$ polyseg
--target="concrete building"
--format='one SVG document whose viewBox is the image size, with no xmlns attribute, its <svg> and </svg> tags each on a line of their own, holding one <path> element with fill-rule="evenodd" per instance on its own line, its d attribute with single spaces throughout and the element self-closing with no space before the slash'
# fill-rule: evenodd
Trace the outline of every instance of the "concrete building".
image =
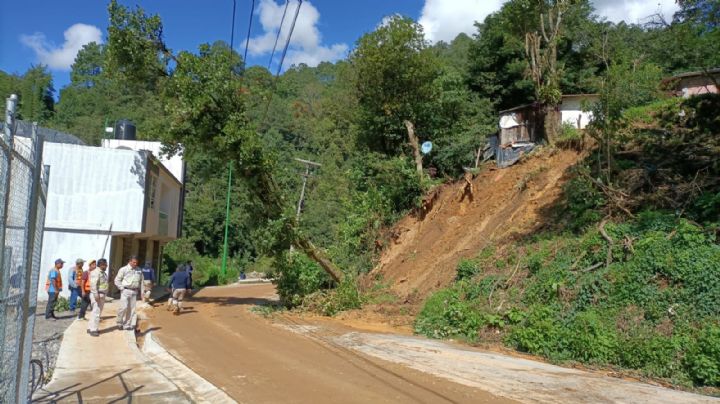
<svg viewBox="0 0 720 404">
<path fill-rule="evenodd" d="M 89 259 L 108 258 L 112 276 L 126 263 L 129 256 L 138 255 L 141 261 L 151 260 L 156 271 L 160 269 L 163 245 L 179 236 L 182 222 L 184 165 L 180 156 L 159 159 L 161 143 L 127 140 L 105 140 L 102 148 L 78 144 L 45 142 L 43 156 L 44 164 L 50 166 L 50 173 L 38 293 L 39 300 L 47 300 L 44 287 L 48 272 L 57 257 L 67 261 L 62 272 L 64 287 L 62 295 L 68 296 L 69 275 L 77 258 Z"/>
<path fill-rule="evenodd" d="M 559 107 L 561 115 L 561 122 L 572 125 L 577 129 L 585 129 L 591 120 L 593 115 L 591 111 L 583 110 L 590 108 L 594 104 L 599 102 L 599 95 L 595 94 L 572 94 L 568 95 L 563 95 L 561 103 Z"/>
<path fill-rule="evenodd" d="M 684 98 L 688 98 L 695 95 L 710 93 L 719 93 L 718 83 L 720 83 L 720 68 L 714 68 L 706 71 L 698 71 L 679 74 L 662 81 L 664 85 L 672 90 L 676 95 Z"/>
</svg>

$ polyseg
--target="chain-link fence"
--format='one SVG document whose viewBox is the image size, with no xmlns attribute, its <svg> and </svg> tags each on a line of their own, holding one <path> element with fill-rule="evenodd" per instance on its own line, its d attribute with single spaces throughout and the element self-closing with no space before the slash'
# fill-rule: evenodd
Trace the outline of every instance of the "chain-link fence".
<svg viewBox="0 0 720 404">
<path fill-rule="evenodd" d="M 28 391 L 33 332 L 37 302 L 37 292 L 41 249 L 49 171 L 42 163 L 43 138 L 37 132 L 37 125 L 33 125 L 30 137 L 16 137 L 17 123 L 14 118 L 18 97 L 14 95 L 7 99 L 5 117 L 0 138 L 0 247 L 0 331 L 0 403 L 24 402 L 28 400 Z"/>
</svg>

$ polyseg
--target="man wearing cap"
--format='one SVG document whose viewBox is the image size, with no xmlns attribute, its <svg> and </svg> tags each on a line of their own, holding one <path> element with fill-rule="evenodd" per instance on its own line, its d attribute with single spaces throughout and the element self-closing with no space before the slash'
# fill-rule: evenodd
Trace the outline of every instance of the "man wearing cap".
<svg viewBox="0 0 720 404">
<path fill-rule="evenodd" d="M 92 307 L 91 317 L 87 331 L 90 335 L 95 337 L 99 336 L 99 330 L 98 330 L 102 312 L 104 306 L 105 298 L 109 288 L 109 282 L 107 270 L 107 260 L 103 258 L 100 258 L 97 263 L 99 268 L 90 272 L 90 300 Z"/>
<path fill-rule="evenodd" d="M 143 300 L 149 303 L 151 295 L 155 280 L 155 272 L 152 266 L 152 262 L 148 260 L 142 269 L 143 281 Z"/>
<path fill-rule="evenodd" d="M 136 323 L 136 302 L 142 291 L 142 272 L 138 266 L 138 260 L 137 256 L 131 256 L 126 266 L 120 268 L 114 282 L 117 287 L 120 291 L 120 303 L 117 315 L 117 324 L 119 329 L 133 330 Z"/>
<path fill-rule="evenodd" d="M 55 265 L 48 273 L 45 288 L 48 294 L 48 300 L 45 313 L 45 318 L 48 319 L 52 318 L 57 319 L 54 313 L 55 304 L 57 300 L 58 295 L 62 290 L 62 278 L 60 270 L 62 269 L 65 262 L 59 258 L 55 260 Z"/>
<path fill-rule="evenodd" d="M 84 321 L 87 309 L 91 304 L 90 295 L 90 275 L 96 268 L 96 260 L 93 259 L 88 262 L 88 270 L 84 271 L 81 278 L 81 302 L 80 311 L 77 318 Z"/>
<path fill-rule="evenodd" d="M 83 266 L 85 262 L 82 258 L 78 258 L 74 269 L 70 273 L 68 286 L 70 290 L 70 294 L 69 307 L 70 311 L 74 313 L 76 308 L 77 300 L 82 294 L 81 292 L 82 286 L 82 282 Z"/>
</svg>

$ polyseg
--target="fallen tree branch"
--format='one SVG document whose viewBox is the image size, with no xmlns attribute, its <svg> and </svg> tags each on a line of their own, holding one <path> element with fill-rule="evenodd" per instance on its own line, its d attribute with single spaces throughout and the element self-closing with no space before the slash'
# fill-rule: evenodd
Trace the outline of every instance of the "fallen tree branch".
<svg viewBox="0 0 720 404">
<path fill-rule="evenodd" d="M 602 236 L 608 243 L 608 247 L 606 263 L 607 268 L 612 262 L 612 248 L 614 243 L 611 237 L 606 233 L 605 226 L 610 216 L 606 216 L 600 223 L 598 227 L 600 232 Z"/>
</svg>

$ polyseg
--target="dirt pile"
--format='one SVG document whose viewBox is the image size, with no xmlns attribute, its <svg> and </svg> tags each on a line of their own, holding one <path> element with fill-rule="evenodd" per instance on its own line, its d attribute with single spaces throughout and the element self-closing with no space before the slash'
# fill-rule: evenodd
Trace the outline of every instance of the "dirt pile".
<svg viewBox="0 0 720 404">
<path fill-rule="evenodd" d="M 388 282 L 392 291 L 406 304 L 419 304 L 432 292 L 451 283 L 456 273 L 456 266 L 461 259 L 472 257 L 489 244 L 532 233 L 547 223 L 548 211 L 557 201 L 560 196 L 567 172 L 581 157 L 577 152 L 568 150 L 556 151 L 542 150 L 511 167 L 502 170 L 489 167 L 474 178 L 443 186 L 426 198 L 425 209 L 418 213 L 405 217 L 392 228 L 389 245 L 383 252 L 376 268 L 369 274 L 371 278 Z"/>
</svg>

